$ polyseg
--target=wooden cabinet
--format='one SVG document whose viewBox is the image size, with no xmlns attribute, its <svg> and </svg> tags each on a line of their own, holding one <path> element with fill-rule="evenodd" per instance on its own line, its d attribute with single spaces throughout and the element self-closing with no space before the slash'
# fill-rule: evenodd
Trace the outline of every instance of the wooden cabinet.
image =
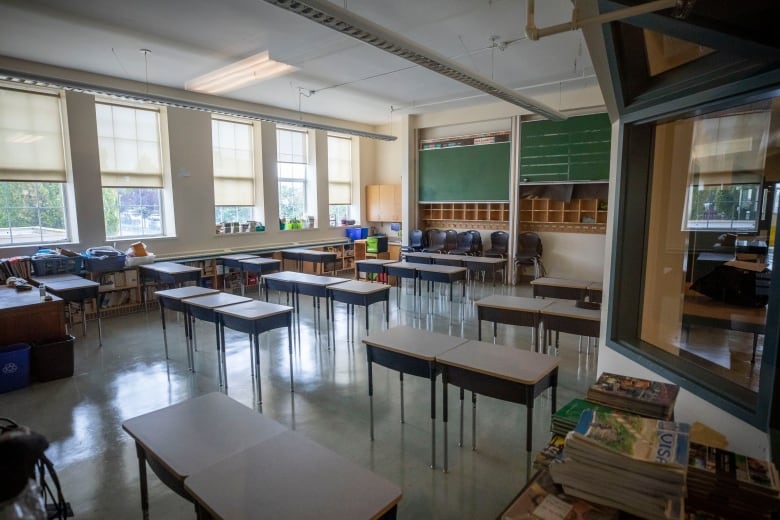
<svg viewBox="0 0 780 520">
<path fill-rule="evenodd" d="M 547 199 L 521 199 L 519 209 L 519 231 L 534 231 L 584 233 L 606 233 L 606 228 L 607 211 L 605 203 L 597 199 L 573 199 L 569 202 Z"/>
<path fill-rule="evenodd" d="M 0 286 L 0 345 L 19 343 L 43 342 L 55 339 L 59 340 L 66 335 L 64 300 L 53 295 L 51 301 L 41 301 L 38 289 L 26 291 L 17 291 L 12 288 Z"/>
<path fill-rule="evenodd" d="M 503 230 L 508 227 L 509 219 L 509 202 L 461 202 L 459 203 L 424 203 L 419 205 L 421 228 L 450 228 Z"/>
<path fill-rule="evenodd" d="M 377 222 L 393 222 L 401 220 L 401 185 L 370 185 L 366 187 L 366 215 L 368 221 Z"/>
</svg>

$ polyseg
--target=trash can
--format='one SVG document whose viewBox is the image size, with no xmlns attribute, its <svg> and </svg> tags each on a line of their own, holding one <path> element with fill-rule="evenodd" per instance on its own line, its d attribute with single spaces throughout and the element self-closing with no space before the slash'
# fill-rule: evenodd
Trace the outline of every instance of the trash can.
<svg viewBox="0 0 780 520">
<path fill-rule="evenodd" d="M 32 344 L 31 353 L 31 372 L 34 380 L 38 382 L 43 382 L 72 376 L 74 372 L 74 347 L 75 337 L 71 335 L 54 339 L 43 342 L 37 342 Z"/>
<path fill-rule="evenodd" d="M 30 381 L 30 345 L 22 343 L 0 346 L 0 393 L 8 392 L 28 386 Z"/>
</svg>

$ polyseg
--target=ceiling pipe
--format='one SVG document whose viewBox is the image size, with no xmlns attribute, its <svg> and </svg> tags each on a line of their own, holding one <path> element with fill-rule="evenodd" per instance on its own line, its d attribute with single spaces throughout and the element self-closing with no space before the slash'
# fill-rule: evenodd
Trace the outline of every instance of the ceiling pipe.
<svg viewBox="0 0 780 520">
<path fill-rule="evenodd" d="M 694 2 L 691 0 L 656 0 L 638 5 L 615 10 L 589 18 L 579 19 L 578 1 L 574 0 L 571 21 L 543 28 L 536 27 L 534 18 L 535 0 L 527 0 L 527 17 L 525 30 L 527 37 L 531 40 L 537 41 L 542 37 L 580 29 L 584 25 L 595 23 L 605 23 L 675 7 L 679 9 L 684 5 L 690 6 Z"/>
<path fill-rule="evenodd" d="M 502 100 L 553 120 L 563 120 L 567 117 L 562 113 L 550 107 L 518 93 L 487 78 L 475 74 L 446 57 L 435 52 L 399 34 L 388 30 L 369 20 L 359 16 L 326 0 L 263 0 L 268 3 L 297 14 L 317 23 L 380 49 L 491 95 Z"/>
</svg>

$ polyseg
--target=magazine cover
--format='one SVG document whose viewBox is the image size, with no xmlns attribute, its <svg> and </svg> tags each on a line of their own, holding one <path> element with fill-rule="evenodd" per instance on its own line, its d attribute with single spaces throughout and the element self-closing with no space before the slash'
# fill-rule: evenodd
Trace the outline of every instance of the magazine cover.
<svg viewBox="0 0 780 520">
<path fill-rule="evenodd" d="M 780 493 L 776 470 L 771 462 L 756 459 L 725 450 L 695 443 L 691 443 L 689 459 L 689 463 L 692 469 L 706 472 L 713 478 L 721 482 L 725 481 L 755 489 L 764 489 L 767 493 L 774 494 Z"/>
<path fill-rule="evenodd" d="M 688 424 L 645 418 L 637 415 L 601 412 L 588 409 L 582 412 L 577 428 L 568 435 L 580 435 L 584 440 L 635 460 L 665 464 L 687 469 L 689 456 L 689 443 L 688 434 L 690 429 Z"/>
<path fill-rule="evenodd" d="M 664 408 L 673 407 L 679 390 L 679 386 L 672 384 L 651 381 L 643 379 L 608 373 L 602 373 L 595 384 L 591 386 L 588 392 L 590 397 L 591 392 L 621 399 L 625 398 L 650 403 Z"/>
</svg>

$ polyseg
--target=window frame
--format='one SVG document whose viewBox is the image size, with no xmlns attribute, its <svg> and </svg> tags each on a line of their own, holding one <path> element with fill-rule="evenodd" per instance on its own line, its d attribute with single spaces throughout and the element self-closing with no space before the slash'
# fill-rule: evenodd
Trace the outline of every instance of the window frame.
<svg viewBox="0 0 780 520">
<path fill-rule="evenodd" d="M 277 185 L 277 192 L 279 195 L 279 220 L 299 217 L 304 218 L 311 213 L 310 194 L 311 187 L 310 170 L 313 154 L 311 153 L 312 137 L 308 131 L 304 130 L 295 129 L 277 125 L 276 130 L 277 145 L 276 149 Z M 288 217 L 282 215 L 281 200 L 281 187 L 282 183 L 289 183 L 302 186 L 303 192 L 303 215 Z M 283 160 L 280 159 L 280 149 L 279 140 L 280 132 L 289 132 L 301 134 L 305 136 L 303 147 L 303 161 Z M 280 165 L 282 164 L 295 166 L 303 168 L 303 178 L 293 177 L 282 177 Z"/>
<path fill-rule="evenodd" d="M 355 181 L 354 154 L 354 141 L 351 137 L 333 134 L 327 134 L 328 152 L 328 192 L 329 196 L 328 205 L 329 225 L 336 228 L 339 224 L 340 220 L 351 219 L 354 208 L 354 185 Z M 336 139 L 345 141 L 349 143 L 348 157 L 349 167 L 349 181 L 333 180 L 331 174 L 334 164 L 331 154 L 331 139 Z M 346 186 L 350 195 L 348 203 L 333 203 L 330 199 L 331 190 L 330 188 L 334 184 L 340 186 Z M 334 211 L 334 207 L 341 208 L 345 208 L 346 212 Z"/>
</svg>

